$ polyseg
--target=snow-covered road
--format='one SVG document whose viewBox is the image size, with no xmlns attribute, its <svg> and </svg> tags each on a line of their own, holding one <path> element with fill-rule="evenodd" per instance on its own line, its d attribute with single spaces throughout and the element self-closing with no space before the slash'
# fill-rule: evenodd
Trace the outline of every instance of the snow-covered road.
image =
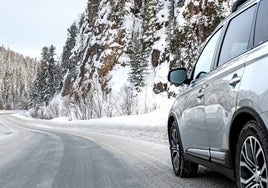
<svg viewBox="0 0 268 188">
<path fill-rule="evenodd" d="M 135 125 L 131 125 L 134 121 L 138 124 L 138 120 L 131 120 L 124 122 L 128 125 L 124 126 L 123 122 L 115 119 L 103 120 L 92 122 L 92 126 L 88 121 L 69 122 L 60 120 L 47 121 L 30 119 L 15 115 L 3 114 L 0 117 L 0 125 L 10 132 L 7 134 L 0 134 L 0 176 L 0 185 L 9 188 L 18 187 L 131 187 L 158 187 L 162 188 L 175 187 L 211 187 L 216 188 L 225 187 L 234 187 L 233 182 L 215 172 L 202 167 L 200 169 L 197 177 L 186 179 L 177 178 L 173 173 L 171 167 L 169 149 L 166 141 L 165 128 L 160 120 L 157 121 L 159 125 L 149 126 L 144 121 L 144 125 Z M 117 126 L 114 125 L 118 122 Z"/>
</svg>

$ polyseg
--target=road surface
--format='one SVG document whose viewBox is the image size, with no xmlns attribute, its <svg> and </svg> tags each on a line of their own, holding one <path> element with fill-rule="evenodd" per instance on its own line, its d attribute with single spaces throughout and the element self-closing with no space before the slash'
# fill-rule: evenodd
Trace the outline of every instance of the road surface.
<svg viewBox="0 0 268 188">
<path fill-rule="evenodd" d="M 12 115 L 7 114 L 2 114 L 0 117 L 0 127 L 6 129 L 5 136 L 0 136 L 0 187 L 3 188 L 110 188 L 159 188 L 172 188 L 176 187 L 195 188 L 230 188 L 235 187 L 232 181 L 217 173 L 201 166 L 197 177 L 182 179 L 177 177 L 173 174 L 171 166 L 168 146 L 165 144 L 158 144 L 126 137 L 89 132 L 75 131 L 63 129 L 53 129 L 37 128 L 24 122 L 13 121 Z"/>
</svg>

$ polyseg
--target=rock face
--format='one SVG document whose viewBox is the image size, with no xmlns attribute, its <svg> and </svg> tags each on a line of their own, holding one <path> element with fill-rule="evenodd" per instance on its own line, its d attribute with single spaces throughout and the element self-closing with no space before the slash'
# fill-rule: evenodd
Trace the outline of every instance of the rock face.
<svg viewBox="0 0 268 188">
<path fill-rule="evenodd" d="M 181 66 L 191 69 L 194 61 L 197 57 L 202 43 L 211 32 L 224 17 L 229 14 L 231 5 L 228 0 L 148 0 L 89 0 L 85 18 L 81 27 L 79 36 L 77 38 L 77 44 L 73 51 L 72 58 L 76 59 L 78 63 L 74 74 L 66 76 L 65 85 L 63 96 L 67 96 L 71 104 L 87 105 L 88 102 L 101 96 L 102 99 L 99 99 L 98 108 L 109 101 L 108 96 L 116 98 L 120 92 L 124 91 L 128 88 L 131 96 L 139 95 L 133 91 L 132 85 L 136 85 L 129 82 L 129 76 L 133 67 L 133 62 L 143 63 L 143 68 L 133 70 L 142 72 L 139 82 L 143 82 L 146 87 L 150 86 L 150 91 L 156 94 L 167 92 L 169 85 L 167 82 L 166 76 L 170 68 Z M 118 100 L 119 104 L 126 102 Z M 119 113 L 112 111 L 112 115 Z M 143 91 L 142 87 L 139 91 Z"/>
</svg>

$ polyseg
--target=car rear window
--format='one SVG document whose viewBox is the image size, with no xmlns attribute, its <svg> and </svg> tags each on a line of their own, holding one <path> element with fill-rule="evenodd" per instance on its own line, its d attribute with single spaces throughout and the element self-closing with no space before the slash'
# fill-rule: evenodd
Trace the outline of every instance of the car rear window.
<svg viewBox="0 0 268 188">
<path fill-rule="evenodd" d="M 268 1 L 266 0 L 262 0 L 260 3 L 259 9 L 257 15 L 256 25 L 255 32 L 255 46 L 258 45 L 259 45 L 267 41 L 268 39 Z"/>
<path fill-rule="evenodd" d="M 250 35 L 253 21 L 254 14 L 256 6 L 253 6 L 232 19 L 228 27 L 223 43 L 220 55 L 219 61 L 219 65 L 221 65 L 234 58 L 240 55 L 248 50 L 249 42 Z"/>
</svg>

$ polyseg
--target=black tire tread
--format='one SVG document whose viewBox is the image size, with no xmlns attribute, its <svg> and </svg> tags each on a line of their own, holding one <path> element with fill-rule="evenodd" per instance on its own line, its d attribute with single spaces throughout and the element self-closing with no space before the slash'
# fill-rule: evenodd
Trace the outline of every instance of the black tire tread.
<svg viewBox="0 0 268 188">
<path fill-rule="evenodd" d="M 173 166 L 173 168 L 175 175 L 182 178 L 192 177 L 196 176 L 196 175 L 198 171 L 198 164 L 190 162 L 185 160 L 183 154 L 183 150 L 181 142 L 181 139 L 179 135 L 178 134 L 179 139 L 180 151 L 181 151 L 180 156 L 180 166 L 178 170 L 176 171 Z M 172 126 L 176 126 L 177 132 L 179 133 L 178 125 L 177 125 L 176 121 L 174 121 Z"/>
<path fill-rule="evenodd" d="M 253 132 L 254 136 L 256 136 L 263 148 L 265 153 L 266 157 L 268 156 L 268 142 L 267 131 L 263 126 L 262 128 L 261 124 L 257 122 L 259 121 L 254 120 L 248 121 L 242 129 L 239 136 L 238 142 L 236 148 L 237 148 L 236 151 L 235 168 L 236 184 L 238 188 L 240 184 L 240 183 L 238 180 L 239 172 L 238 174 L 238 169 L 239 157 L 240 153 L 239 149 L 243 143 L 247 135 L 248 136 L 251 132 L 251 135 Z"/>
</svg>

